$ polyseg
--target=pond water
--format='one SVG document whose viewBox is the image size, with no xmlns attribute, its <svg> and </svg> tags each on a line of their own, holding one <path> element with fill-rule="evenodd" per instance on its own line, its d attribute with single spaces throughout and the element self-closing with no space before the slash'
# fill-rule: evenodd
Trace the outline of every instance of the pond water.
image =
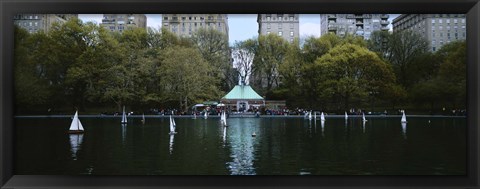
<svg viewBox="0 0 480 189">
<path fill-rule="evenodd" d="M 71 122 L 71 117 L 43 118 L 15 118 L 15 174 L 96 175 L 466 175 L 466 117 L 409 117 L 407 125 L 401 125 L 399 117 L 370 117 L 364 125 L 361 118 L 329 118 L 323 123 L 319 120 L 306 120 L 302 118 L 228 118 L 228 127 L 221 126 L 219 118 L 195 119 L 184 117 L 175 118 L 177 134 L 169 135 L 169 117 L 148 117 L 145 124 L 140 123 L 141 118 L 129 118 L 127 126 L 120 125 L 121 117 L 79 117 L 85 129 L 85 134 L 66 134 Z M 251 136 L 255 131 L 256 137 Z"/>
</svg>

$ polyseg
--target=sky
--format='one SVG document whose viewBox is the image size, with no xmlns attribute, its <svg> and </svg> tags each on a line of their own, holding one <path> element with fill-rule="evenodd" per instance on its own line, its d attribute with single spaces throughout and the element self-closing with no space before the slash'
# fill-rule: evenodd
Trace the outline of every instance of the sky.
<svg viewBox="0 0 480 189">
<path fill-rule="evenodd" d="M 258 31 L 257 14 L 228 14 L 229 38 L 229 43 L 232 44 L 236 41 L 241 41 L 252 38 L 258 36 Z M 300 32 L 299 34 L 300 38 L 304 38 L 308 36 L 320 37 L 320 16 L 317 14 L 299 14 L 299 26 Z M 162 19 L 161 14 L 146 14 L 147 20 L 147 27 L 159 29 L 161 26 Z M 97 24 L 101 23 L 102 14 L 79 14 L 79 18 L 85 22 L 90 22 L 88 21 L 96 22 Z M 399 15 L 397 14 L 390 14 L 389 22 Z"/>
</svg>

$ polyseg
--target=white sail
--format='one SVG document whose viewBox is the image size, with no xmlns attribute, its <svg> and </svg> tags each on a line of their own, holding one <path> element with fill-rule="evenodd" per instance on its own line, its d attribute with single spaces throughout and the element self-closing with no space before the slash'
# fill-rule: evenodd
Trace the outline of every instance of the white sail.
<svg viewBox="0 0 480 189">
<path fill-rule="evenodd" d="M 80 120 L 77 118 L 78 122 L 78 130 L 82 130 L 83 132 L 84 129 L 82 124 Z"/>
<path fill-rule="evenodd" d="M 364 113 L 362 113 L 362 118 L 363 122 L 366 122 L 367 121 L 365 117 Z"/>
<path fill-rule="evenodd" d="M 407 122 L 406 117 L 404 111 L 401 119 L 401 123 L 406 123 Z"/>
<path fill-rule="evenodd" d="M 348 115 L 346 111 L 345 114 L 345 119 L 348 119 Z"/>
<path fill-rule="evenodd" d="M 78 111 L 76 111 L 76 112 L 70 126 L 69 130 L 81 130 L 83 131 L 84 129 L 78 117 Z"/>
<path fill-rule="evenodd" d="M 123 108 L 122 119 L 121 123 L 127 123 L 127 120 L 125 110 L 125 105 Z"/>
<path fill-rule="evenodd" d="M 320 117 L 321 121 L 325 121 L 325 117 L 323 112 L 321 112 L 321 119 Z"/>
<path fill-rule="evenodd" d="M 228 125 L 227 124 L 226 119 L 226 112 L 223 112 L 221 116 L 221 121 L 224 126 Z"/>
<path fill-rule="evenodd" d="M 175 127 L 174 122 L 171 116 L 170 117 L 170 134 L 174 134 L 175 132 Z"/>
</svg>

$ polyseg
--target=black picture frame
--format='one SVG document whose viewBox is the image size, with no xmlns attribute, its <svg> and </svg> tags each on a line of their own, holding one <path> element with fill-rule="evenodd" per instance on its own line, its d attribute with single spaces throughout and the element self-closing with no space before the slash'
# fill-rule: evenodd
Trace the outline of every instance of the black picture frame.
<svg viewBox="0 0 480 189">
<path fill-rule="evenodd" d="M 295 0 L 145 0 L 122 0 L 118 1 L 106 0 L 0 0 L 0 7 L 0 61 L 0 183 L 3 188 L 117 188 L 224 188 L 333 188 L 370 188 L 374 187 L 389 188 L 479 188 L 479 167 L 478 163 L 479 155 L 479 113 L 480 47 L 480 3 L 476 0 Z M 14 141 L 13 103 L 14 99 L 13 92 L 13 16 L 18 13 L 79 13 L 83 14 L 104 13 L 143 13 L 147 14 L 158 13 L 245 13 L 253 14 L 264 13 L 300 13 L 304 14 L 335 13 L 387 13 L 391 14 L 410 13 L 465 13 L 467 20 L 467 45 L 468 49 L 467 86 L 467 121 L 468 125 L 467 144 L 467 176 L 461 176 L 104 176 L 14 175 L 13 167 L 14 163 L 13 151 Z"/>
</svg>

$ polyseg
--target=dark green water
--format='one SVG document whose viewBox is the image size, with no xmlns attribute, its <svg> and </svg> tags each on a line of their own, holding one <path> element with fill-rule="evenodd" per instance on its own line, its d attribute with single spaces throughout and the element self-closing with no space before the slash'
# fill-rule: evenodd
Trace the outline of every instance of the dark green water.
<svg viewBox="0 0 480 189">
<path fill-rule="evenodd" d="M 170 138 L 168 118 L 147 118 L 146 124 L 142 125 L 139 118 L 130 118 L 128 126 L 122 126 L 119 118 L 80 118 L 86 131 L 83 135 L 70 135 L 65 133 L 71 122 L 71 118 L 16 118 L 15 174 L 35 174 L 76 175 L 86 174 L 101 175 L 299 175 L 307 174 L 320 175 L 465 175 L 466 167 L 466 118 L 409 118 L 407 126 L 401 127 L 400 118 L 370 118 L 364 127 L 360 118 L 349 118 L 347 125 L 343 118 L 328 118 L 323 126 L 320 121 L 309 121 L 302 118 L 229 118 L 226 130 L 220 124 L 219 118 L 200 119 L 176 118 L 177 134 Z M 251 136 L 254 131 L 258 136 Z"/>
</svg>

